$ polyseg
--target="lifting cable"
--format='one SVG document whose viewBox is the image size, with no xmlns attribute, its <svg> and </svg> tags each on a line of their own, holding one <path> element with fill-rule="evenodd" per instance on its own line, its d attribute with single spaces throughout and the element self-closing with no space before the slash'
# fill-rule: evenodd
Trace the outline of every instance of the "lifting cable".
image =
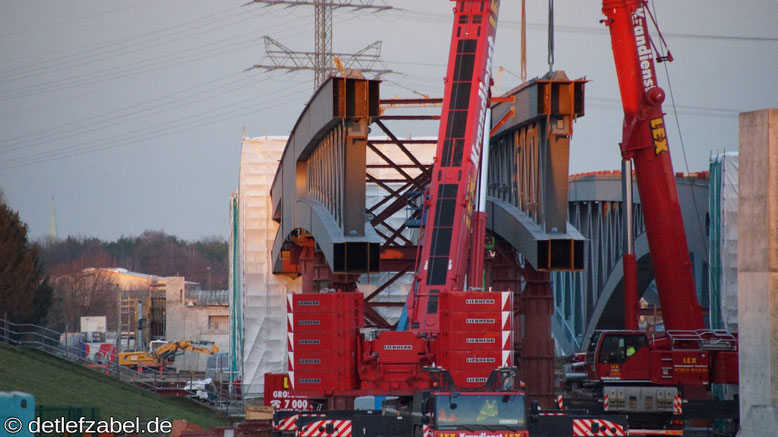
<svg viewBox="0 0 778 437">
<path fill-rule="evenodd" d="M 681 128 L 669 74 L 669 70 L 665 61 L 673 62 L 668 48 L 666 54 L 661 50 L 655 46 L 657 61 L 663 64 L 668 87 L 668 93 L 670 97 L 674 117 L 679 137 L 686 174 L 691 176 Z M 705 235 L 700 218 L 698 203 L 694 191 L 693 186 L 690 182 L 689 189 L 694 207 L 696 220 L 702 241 L 706 241 Z M 651 15 L 651 11 L 646 8 L 654 23 L 655 28 L 659 33 L 664 48 L 667 48 L 666 42 L 661 36 L 656 18 L 655 1 L 651 0 L 651 6 L 653 10 L 653 15 Z M 704 250 L 706 259 L 710 258 L 709 257 L 707 244 L 702 244 Z"/>
<path fill-rule="evenodd" d="M 525 0 L 522 0 L 521 5 L 521 43 L 520 52 L 521 50 L 520 59 L 521 64 L 520 77 L 522 83 L 526 82 L 527 76 L 527 70 L 526 63 L 527 65 L 526 48 L 526 15 Z"/>
<path fill-rule="evenodd" d="M 548 13 L 549 14 L 548 21 L 548 57 L 549 73 L 553 71 L 554 57 L 554 0 L 549 0 Z"/>
</svg>

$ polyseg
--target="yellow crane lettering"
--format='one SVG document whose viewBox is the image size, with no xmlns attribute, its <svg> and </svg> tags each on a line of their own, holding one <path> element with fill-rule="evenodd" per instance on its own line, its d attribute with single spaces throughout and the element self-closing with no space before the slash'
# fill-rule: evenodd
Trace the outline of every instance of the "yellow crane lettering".
<svg viewBox="0 0 778 437">
<path fill-rule="evenodd" d="M 655 150 L 655 154 L 658 155 L 662 152 L 668 152 L 668 147 L 665 129 L 664 130 L 663 123 L 663 118 L 657 118 L 650 120 L 650 125 L 652 132 L 652 137 L 654 141 Z"/>
<path fill-rule="evenodd" d="M 492 0 L 491 7 L 491 13 L 489 17 L 489 21 L 491 26 L 496 29 L 496 16 L 498 12 L 499 4 L 499 0 Z"/>
</svg>

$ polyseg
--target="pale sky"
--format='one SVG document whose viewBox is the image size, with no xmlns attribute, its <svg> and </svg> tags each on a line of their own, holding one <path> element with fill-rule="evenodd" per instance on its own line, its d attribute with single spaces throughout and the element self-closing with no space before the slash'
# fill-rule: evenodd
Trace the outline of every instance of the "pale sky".
<svg viewBox="0 0 778 437">
<path fill-rule="evenodd" d="M 287 135 L 312 91 L 312 73 L 242 72 L 264 56 L 262 36 L 269 35 L 294 50 L 313 50 L 313 7 L 283 7 L 242 6 L 247 0 L 0 1 L 0 185 L 10 205 L 30 227 L 32 239 L 48 233 L 52 195 L 55 200 L 59 236 L 75 235 L 114 239 L 122 235 L 137 235 L 148 229 L 161 230 L 186 239 L 228 234 L 228 198 L 237 187 L 242 129 L 245 124 L 247 136 Z M 657 19 L 675 59 L 668 69 L 690 171 L 706 170 L 711 152 L 737 150 L 737 113 L 778 106 L 778 27 L 778 0 L 656 0 Z M 576 122 L 571 150 L 571 173 L 618 169 L 622 114 L 608 34 L 599 22 L 601 2 L 590 0 L 556 0 L 555 69 L 565 70 L 571 78 L 586 76 L 586 115 Z M 378 13 L 335 11 L 334 52 L 356 51 L 377 40 L 383 41 L 383 62 L 398 74 L 386 76 L 381 95 L 413 97 L 412 90 L 440 97 L 451 29 L 450 0 L 385 0 L 402 10 Z M 519 74 L 520 1 L 503 0 L 499 20 L 494 65 Z M 528 0 L 528 77 L 543 75 L 547 70 L 547 2 Z M 663 65 L 656 70 L 669 99 L 664 104 L 675 171 L 686 170 Z M 410 126 L 412 135 L 436 135 L 437 128 Z M 503 91 L 519 83 L 507 72 L 502 81 Z"/>
</svg>

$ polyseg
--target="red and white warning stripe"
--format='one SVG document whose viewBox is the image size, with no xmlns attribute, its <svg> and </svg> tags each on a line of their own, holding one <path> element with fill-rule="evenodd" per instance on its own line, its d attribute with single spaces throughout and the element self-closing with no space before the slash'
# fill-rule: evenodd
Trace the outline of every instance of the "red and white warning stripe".
<svg viewBox="0 0 778 437">
<path fill-rule="evenodd" d="M 288 362 L 289 365 L 288 370 L 290 384 L 292 389 L 294 389 L 294 384 L 295 380 L 294 375 L 294 365 L 293 367 L 294 359 L 294 332 L 287 332 L 288 342 L 287 346 Z M 288 297 L 291 303 L 291 293 Z"/>
<path fill-rule="evenodd" d="M 603 400 L 603 411 L 608 411 L 609 409 L 609 399 L 608 394 L 605 394 Z"/>
<path fill-rule="evenodd" d="M 619 425 L 607 420 L 599 419 L 573 419 L 573 436 L 579 436 L 583 437 L 588 436 L 628 436 L 623 426 Z M 599 425 L 599 431 L 595 433 L 592 429 L 595 424 Z"/>
<path fill-rule="evenodd" d="M 558 408 L 561 410 L 563 409 L 563 403 L 564 405 L 563 397 L 562 395 L 558 395 L 556 400 Z"/>
<path fill-rule="evenodd" d="M 296 423 L 299 417 L 325 417 L 325 414 L 296 414 L 285 418 L 279 421 L 279 423 L 274 426 L 274 429 L 284 431 L 293 430 L 297 429 Z"/>
<path fill-rule="evenodd" d="M 682 398 L 681 397 L 676 395 L 673 399 L 673 414 L 677 415 L 681 415 L 683 412 L 682 402 Z"/>
<path fill-rule="evenodd" d="M 427 425 L 423 425 L 423 437 L 433 437 L 433 432 L 431 426 Z"/>
<path fill-rule="evenodd" d="M 512 330 L 513 315 L 512 311 L 501 311 L 502 330 Z"/>
<path fill-rule="evenodd" d="M 502 350 L 508 350 L 512 351 L 514 346 L 513 344 L 512 335 L 513 331 L 511 330 L 506 330 L 502 331 Z"/>
<path fill-rule="evenodd" d="M 351 437 L 352 433 L 352 420 L 319 420 L 303 426 L 301 430 L 297 430 L 300 437 Z M 333 432 L 327 433 L 327 424 L 332 424 Z"/>
<path fill-rule="evenodd" d="M 505 367 L 509 367 L 513 366 L 513 351 L 511 350 L 509 351 L 502 351 L 502 366 Z"/>
<path fill-rule="evenodd" d="M 502 306 L 501 304 L 502 311 L 513 311 L 513 301 L 512 297 L 513 293 L 511 292 L 501 292 L 501 300 Z"/>
<path fill-rule="evenodd" d="M 296 422 L 299 416 L 300 415 L 292 415 L 281 420 L 274 426 L 274 430 L 282 430 L 280 431 L 295 430 L 296 428 Z"/>
<path fill-rule="evenodd" d="M 542 416 L 565 416 L 566 414 L 567 413 L 557 412 L 542 412 L 538 414 Z"/>
</svg>

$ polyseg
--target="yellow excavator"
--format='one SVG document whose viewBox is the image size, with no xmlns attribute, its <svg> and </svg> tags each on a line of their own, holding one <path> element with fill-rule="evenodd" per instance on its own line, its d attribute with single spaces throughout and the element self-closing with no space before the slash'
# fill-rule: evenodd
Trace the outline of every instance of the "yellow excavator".
<svg viewBox="0 0 778 437">
<path fill-rule="evenodd" d="M 119 353 L 119 364 L 125 366 L 158 367 L 163 368 L 173 364 L 174 357 L 181 354 L 186 351 L 190 351 L 208 354 L 214 354 L 218 353 L 219 349 L 217 345 L 211 342 L 195 342 L 188 340 L 182 340 L 184 341 L 170 342 L 156 348 L 150 352 L 143 351 L 127 352 L 123 352 Z"/>
</svg>

